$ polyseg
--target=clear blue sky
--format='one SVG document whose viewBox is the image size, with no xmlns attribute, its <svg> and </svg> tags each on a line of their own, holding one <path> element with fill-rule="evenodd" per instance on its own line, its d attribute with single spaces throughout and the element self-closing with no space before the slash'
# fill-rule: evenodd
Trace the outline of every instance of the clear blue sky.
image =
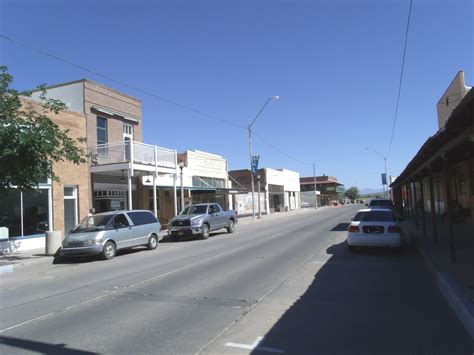
<svg viewBox="0 0 474 355">
<path fill-rule="evenodd" d="M 316 162 L 316 173 L 335 176 L 348 187 L 354 184 L 360 188 L 378 188 L 384 160 L 363 147 L 371 146 L 385 155 L 388 149 L 397 93 L 409 0 L 333 1 L 114 1 L 40 1 L 0 0 L 1 33 L 140 88 L 213 115 L 244 125 L 249 123 L 269 96 L 280 95 L 282 99 L 271 103 L 255 124 L 255 131 L 283 151 L 308 164 L 304 165 L 282 155 L 256 137 L 254 141 L 254 152 L 261 155 L 261 166 L 297 170 L 303 176 L 312 174 L 312 162 Z M 471 0 L 433 1 L 414 0 L 405 67 L 405 74 L 393 147 L 388 162 L 389 175 L 399 174 L 429 136 L 437 130 L 436 103 L 459 69 L 465 70 L 467 85 L 473 85 L 473 6 Z M 41 83 L 53 84 L 87 77 L 140 98 L 143 108 L 144 142 L 179 150 L 198 149 L 220 154 L 229 160 L 231 169 L 247 168 L 248 164 L 247 132 L 175 107 L 0 39 L 1 61 L 15 77 L 14 87 L 21 89 L 31 88 Z"/>
</svg>

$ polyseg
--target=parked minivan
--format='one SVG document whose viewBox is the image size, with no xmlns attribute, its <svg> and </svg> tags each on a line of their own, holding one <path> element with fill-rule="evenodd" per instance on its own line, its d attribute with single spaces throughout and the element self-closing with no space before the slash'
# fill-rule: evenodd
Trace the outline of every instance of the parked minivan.
<svg viewBox="0 0 474 355">
<path fill-rule="evenodd" d="M 156 249 L 160 238 L 160 233 L 161 225 L 154 215 L 150 211 L 142 210 L 133 210 L 131 211 L 115 211 L 96 214 L 85 218 L 71 231 L 67 235 L 63 242 L 60 254 L 65 256 L 80 255 L 101 255 L 103 259 L 109 260 L 113 258 L 118 250 L 142 245 L 147 247 L 151 250 Z"/>
</svg>

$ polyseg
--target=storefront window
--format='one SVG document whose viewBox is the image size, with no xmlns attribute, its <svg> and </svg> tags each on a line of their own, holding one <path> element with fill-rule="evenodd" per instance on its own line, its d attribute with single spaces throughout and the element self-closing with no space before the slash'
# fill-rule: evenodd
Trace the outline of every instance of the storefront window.
<svg viewBox="0 0 474 355">
<path fill-rule="evenodd" d="M 153 193 L 153 189 L 149 189 L 148 192 L 148 202 L 149 200 L 148 208 L 150 211 L 154 211 L 154 204 Z M 156 190 L 157 209 L 159 210 L 161 209 L 160 202 L 160 192 L 158 188 Z"/>
<path fill-rule="evenodd" d="M 49 230 L 49 219 L 48 196 L 48 189 L 39 189 L 28 192 L 23 192 L 23 214 L 24 232 L 24 236 L 39 234 L 42 234 Z"/>
<path fill-rule="evenodd" d="M 2 202 L 0 205 L 0 227 L 4 227 L 8 228 L 9 232 L 9 237 L 14 237 L 21 236 L 21 195 L 20 191 L 14 190 L 9 191 L 0 191 L 0 201 Z"/>
</svg>

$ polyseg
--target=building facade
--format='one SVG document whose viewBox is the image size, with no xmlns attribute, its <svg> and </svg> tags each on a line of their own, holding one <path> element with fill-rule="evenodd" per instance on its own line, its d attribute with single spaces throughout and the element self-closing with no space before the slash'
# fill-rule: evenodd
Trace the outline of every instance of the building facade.
<svg viewBox="0 0 474 355">
<path fill-rule="evenodd" d="M 428 253 L 443 270 L 452 274 L 464 286 L 472 285 L 474 281 L 474 117 L 474 91 L 458 81 L 464 77 L 458 73 L 438 104 L 438 121 L 441 125 L 438 131 L 426 141 L 391 186 L 393 199 L 398 212 L 404 217 L 404 224 L 410 229 L 416 243 Z M 439 108 L 440 103 L 446 105 L 446 98 L 452 97 L 452 93 L 457 92 L 464 87 L 468 91 L 455 106 L 449 108 L 449 117 L 445 117 L 446 111 Z"/>
<path fill-rule="evenodd" d="M 337 205 L 341 203 L 345 200 L 344 191 L 345 193 L 345 188 L 343 184 L 339 182 L 336 177 L 323 175 L 324 176 L 316 176 L 316 190 L 321 194 L 318 194 L 318 205 L 322 206 L 329 205 Z M 306 201 L 304 202 L 312 203 L 314 207 L 314 193 L 315 189 L 314 184 L 314 177 L 302 177 L 300 180 L 300 185 L 301 191 L 305 197 Z"/>
<path fill-rule="evenodd" d="M 270 213 L 294 210 L 300 208 L 300 194 L 299 173 L 285 169 L 262 168 L 257 170 L 257 175 L 254 179 L 255 189 L 255 201 L 252 200 L 251 193 L 240 194 L 243 198 L 237 196 L 234 198 L 240 200 L 234 202 L 234 209 L 241 214 L 248 214 L 253 212 L 252 202 L 255 206 L 255 210 L 258 210 L 259 193 L 260 195 L 260 209 L 261 213 Z M 233 185 L 238 186 L 244 190 L 251 191 L 251 182 L 250 169 L 229 171 L 229 175 L 237 183 Z M 260 190 L 257 188 L 260 184 Z"/>
<path fill-rule="evenodd" d="M 66 232 L 74 227 L 77 222 L 86 216 L 91 205 L 91 195 L 89 189 L 88 164 L 78 165 L 66 161 L 55 163 L 53 167 L 55 173 L 58 177 L 59 181 L 44 180 L 39 182 L 38 188 L 33 191 L 21 191 L 14 189 L 7 192 L 0 192 L 0 227 L 8 228 L 8 236 L 18 250 L 25 250 L 43 247 L 45 243 L 45 232 L 52 230 Z M 57 114 L 48 114 L 52 121 L 63 129 L 68 129 L 70 137 L 74 139 L 86 137 L 86 115 L 70 111 L 63 111 Z M 33 100 L 23 99 L 23 110 L 28 111 L 39 112 L 43 110 L 41 104 Z"/>
</svg>

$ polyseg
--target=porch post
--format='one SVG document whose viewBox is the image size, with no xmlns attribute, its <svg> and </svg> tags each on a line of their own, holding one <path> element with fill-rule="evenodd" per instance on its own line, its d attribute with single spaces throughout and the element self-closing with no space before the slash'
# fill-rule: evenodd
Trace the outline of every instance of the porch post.
<svg viewBox="0 0 474 355">
<path fill-rule="evenodd" d="M 128 169 L 127 168 L 128 184 L 128 210 L 132 210 L 132 171 L 130 165 Z"/>
<path fill-rule="evenodd" d="M 430 169 L 429 174 L 429 182 L 430 200 L 430 204 L 431 216 L 433 231 L 433 237 L 432 244 L 435 245 L 439 245 L 439 242 L 437 230 L 436 216 L 435 209 L 434 195 L 433 178 L 433 171 L 434 170 Z"/>
<path fill-rule="evenodd" d="M 418 205 L 417 198 L 416 179 L 414 179 L 413 184 L 413 205 L 416 225 L 417 231 L 419 228 L 418 212 L 418 208 L 417 203 Z"/>
<path fill-rule="evenodd" d="M 175 217 L 178 213 L 177 208 L 177 190 L 176 185 L 177 175 L 175 172 L 173 175 L 173 188 L 174 206 L 174 215 Z"/>
<path fill-rule="evenodd" d="M 157 201 L 156 184 L 156 176 L 157 175 L 153 174 L 153 199 L 154 213 L 156 218 L 158 218 L 157 211 Z"/>
<path fill-rule="evenodd" d="M 154 146 L 154 157 L 155 167 L 155 171 L 153 175 L 153 199 L 154 213 L 156 218 L 158 218 L 157 211 L 157 204 L 156 185 L 156 180 L 158 176 L 158 161 L 157 146 Z"/>
<path fill-rule="evenodd" d="M 420 176 L 420 191 L 421 205 L 420 205 L 422 221 L 422 225 L 423 239 L 425 239 L 426 235 L 426 225 L 425 208 L 424 191 L 424 187 L 423 176 Z"/>
<path fill-rule="evenodd" d="M 450 177 L 449 169 L 446 157 L 443 162 L 444 188 L 445 186 L 445 202 L 446 214 L 448 225 L 448 235 L 449 249 L 452 263 L 456 263 L 456 255 L 454 235 L 453 216 L 452 205 L 451 200 Z"/>
</svg>

